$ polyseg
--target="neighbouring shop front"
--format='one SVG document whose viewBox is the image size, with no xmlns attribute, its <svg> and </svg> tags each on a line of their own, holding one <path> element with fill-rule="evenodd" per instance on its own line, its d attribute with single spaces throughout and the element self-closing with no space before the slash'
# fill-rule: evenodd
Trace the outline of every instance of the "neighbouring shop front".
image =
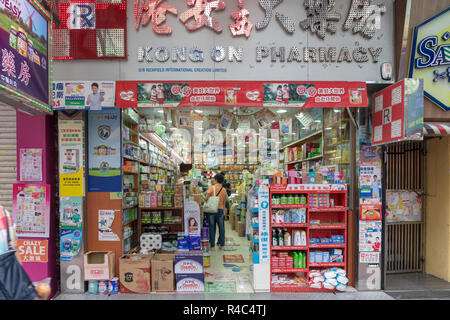
<svg viewBox="0 0 450 320">
<path fill-rule="evenodd" d="M 98 33 L 96 45 L 71 44 L 72 39 L 92 33 L 76 26 L 87 17 L 76 16 L 71 26 L 63 23 L 54 30 L 55 78 L 53 85 L 53 109 L 58 110 L 59 218 L 61 293 L 105 292 L 107 284 L 111 292 L 175 292 L 346 291 L 349 286 L 362 290 L 378 290 L 382 288 L 384 237 L 384 218 L 382 214 L 384 173 L 380 148 L 377 144 L 420 137 L 420 81 L 409 79 L 395 84 L 394 45 L 394 1 L 376 3 L 371 8 L 375 20 L 357 19 L 364 5 L 356 1 L 337 1 L 329 6 L 330 15 L 323 29 L 316 29 L 311 23 L 320 10 L 306 4 L 239 1 L 203 7 L 175 0 L 169 7 L 151 9 L 167 18 L 160 23 L 143 23 L 151 18 L 148 11 L 141 11 L 144 2 L 98 5 L 91 1 L 96 13 L 88 16 L 90 22 L 112 13 L 118 18 L 116 29 Z M 203 210 L 202 195 L 211 178 L 222 172 L 230 188 L 229 207 L 225 211 L 225 244 L 222 250 L 210 250 L 208 240 L 211 230 Z M 80 5 L 68 2 L 59 6 L 60 17 L 70 7 Z M 96 53 L 96 61 L 77 58 L 93 58 Z M 205 14 L 210 20 L 198 19 Z"/>
</svg>

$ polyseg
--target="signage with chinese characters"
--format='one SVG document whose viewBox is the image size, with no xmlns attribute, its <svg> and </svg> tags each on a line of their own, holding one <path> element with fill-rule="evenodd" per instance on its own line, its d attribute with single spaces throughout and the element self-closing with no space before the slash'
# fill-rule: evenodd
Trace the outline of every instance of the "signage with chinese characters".
<svg viewBox="0 0 450 320">
<path fill-rule="evenodd" d="M 57 9 L 61 23 L 57 28 L 53 30 L 53 53 L 55 59 L 127 59 L 126 40 L 126 25 L 127 17 L 126 12 L 127 4 L 127 0 L 71 0 L 69 1 L 60 1 Z"/>
<path fill-rule="evenodd" d="M 259 248 L 259 264 L 270 264 L 270 243 L 271 239 L 270 230 L 270 219 L 269 196 L 269 184 L 268 180 L 263 180 L 260 185 L 258 193 L 259 213 L 259 239 L 260 243 Z"/>
<path fill-rule="evenodd" d="M 22 262 L 47 263 L 48 261 L 48 240 L 29 240 L 17 239 L 17 251 L 22 261 Z"/>
<path fill-rule="evenodd" d="M 0 1 L 0 51 L 2 64 L 0 71 L 0 84 L 16 92 L 25 94 L 28 98 L 35 99 L 45 105 L 49 105 L 49 48 L 48 43 L 49 39 L 48 35 L 49 25 L 48 18 L 44 15 L 43 11 L 39 10 L 32 5 L 30 1 L 22 0 Z"/>
<path fill-rule="evenodd" d="M 124 61 L 105 61 L 95 66 L 81 61 L 70 61 L 72 72 L 69 79 L 56 69 L 56 79 L 64 77 L 68 80 L 84 79 L 83 70 L 102 73 L 106 78 L 133 81 L 186 81 L 256 81 L 260 80 L 293 81 L 300 79 L 308 81 L 387 81 L 380 76 L 381 64 L 386 63 L 395 71 L 393 46 L 394 40 L 394 0 L 337 0 L 333 1 L 243 0 L 136 0 L 127 2 L 127 29 L 128 59 Z M 99 3 L 94 10 L 98 17 Z M 95 27 L 99 29 L 97 17 Z M 91 28 L 82 32 L 93 32 Z"/>
<path fill-rule="evenodd" d="M 299 82 L 267 83 L 254 81 L 242 82 L 233 81 L 183 82 L 174 83 L 162 82 L 117 81 L 116 86 L 116 107 L 121 108 L 131 108 L 191 107 L 198 106 L 231 107 L 243 106 L 250 107 L 302 107 L 309 108 L 318 107 L 322 108 L 327 107 L 333 108 L 342 107 L 368 107 L 366 84 L 362 82 Z M 287 92 L 288 98 L 281 100 L 277 98 L 283 90 Z"/>
<path fill-rule="evenodd" d="M 373 112 L 373 124 L 372 145 L 377 145 L 396 142 L 403 140 L 423 140 L 423 80 L 415 79 L 405 79 L 379 92 L 374 95 Z"/>
<path fill-rule="evenodd" d="M 414 32 L 409 74 L 410 78 L 424 79 L 424 94 L 431 100 L 444 110 L 449 111 L 450 107 L 450 71 L 450 6 L 447 9 L 433 17 L 416 26 Z"/>
</svg>

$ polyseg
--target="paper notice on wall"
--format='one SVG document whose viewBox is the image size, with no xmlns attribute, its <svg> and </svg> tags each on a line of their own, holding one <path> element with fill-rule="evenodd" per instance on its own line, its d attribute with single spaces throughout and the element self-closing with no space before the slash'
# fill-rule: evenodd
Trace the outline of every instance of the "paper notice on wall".
<svg viewBox="0 0 450 320">
<path fill-rule="evenodd" d="M 382 224 L 381 220 L 377 221 L 360 221 L 359 228 L 359 252 L 381 252 L 381 236 Z"/>
<path fill-rule="evenodd" d="M 113 232 L 111 227 L 114 221 L 115 217 L 115 210 L 99 210 L 98 213 L 98 240 L 101 241 L 120 241 L 118 235 Z"/>
<path fill-rule="evenodd" d="M 20 149 L 20 181 L 42 181 L 42 149 Z"/>
</svg>

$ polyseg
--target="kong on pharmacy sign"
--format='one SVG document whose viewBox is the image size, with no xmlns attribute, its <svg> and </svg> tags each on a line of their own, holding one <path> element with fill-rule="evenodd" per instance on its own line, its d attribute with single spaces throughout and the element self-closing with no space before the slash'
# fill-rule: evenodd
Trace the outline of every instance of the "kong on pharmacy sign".
<svg viewBox="0 0 450 320">
<path fill-rule="evenodd" d="M 449 6 L 447 9 L 419 25 L 415 27 L 413 41 L 409 75 L 409 78 L 424 79 L 424 95 L 446 111 L 450 110 L 450 8 Z"/>
</svg>

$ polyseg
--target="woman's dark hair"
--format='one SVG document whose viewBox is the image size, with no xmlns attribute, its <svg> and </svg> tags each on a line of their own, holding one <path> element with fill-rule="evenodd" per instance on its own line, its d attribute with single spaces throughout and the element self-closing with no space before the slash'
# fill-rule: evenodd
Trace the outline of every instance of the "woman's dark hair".
<svg viewBox="0 0 450 320">
<path fill-rule="evenodd" d="M 98 83 L 95 82 L 91 84 L 91 87 L 95 87 L 94 86 L 98 88 L 99 88 L 99 87 Z"/>
<path fill-rule="evenodd" d="M 224 180 L 224 176 L 220 174 L 216 174 L 214 177 L 215 180 L 220 184 L 222 184 Z"/>
</svg>

